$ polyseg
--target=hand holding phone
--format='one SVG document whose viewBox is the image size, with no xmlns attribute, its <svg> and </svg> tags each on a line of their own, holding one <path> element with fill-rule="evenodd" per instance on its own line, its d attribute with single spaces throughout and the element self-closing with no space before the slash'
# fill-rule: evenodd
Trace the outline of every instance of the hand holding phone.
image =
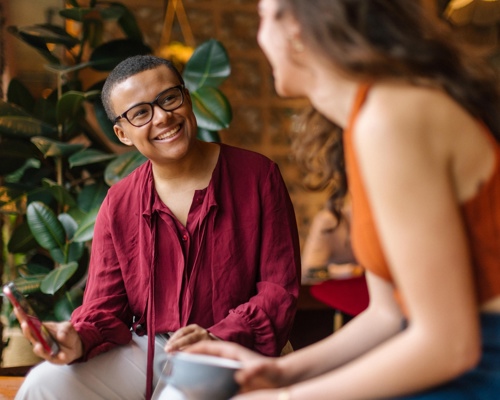
<svg viewBox="0 0 500 400">
<path fill-rule="evenodd" d="M 55 356 L 60 350 L 58 343 L 42 323 L 27 300 L 22 293 L 18 290 L 13 282 L 3 285 L 3 293 L 10 301 L 17 312 L 27 323 L 33 336 L 51 356 Z"/>
</svg>

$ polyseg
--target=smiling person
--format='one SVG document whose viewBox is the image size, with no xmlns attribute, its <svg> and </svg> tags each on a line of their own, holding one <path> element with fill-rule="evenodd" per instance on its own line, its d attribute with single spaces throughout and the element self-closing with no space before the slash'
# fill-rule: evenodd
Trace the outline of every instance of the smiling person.
<svg viewBox="0 0 500 400">
<path fill-rule="evenodd" d="M 74 312 L 70 322 L 46 324 L 63 349 L 56 357 L 50 357 L 31 336 L 35 353 L 47 360 L 29 373 L 16 399 L 139 399 L 150 398 L 158 379 L 153 370 L 154 352 L 177 351 L 201 340 L 232 341 L 262 354 L 277 356 L 286 344 L 295 313 L 299 284 L 300 257 L 295 216 L 289 196 L 277 165 L 262 155 L 226 145 L 199 141 L 190 95 L 180 74 L 169 61 L 152 56 L 136 56 L 123 61 L 109 74 L 102 92 L 103 103 L 121 142 L 138 150 L 149 160 L 110 189 L 100 209 L 95 227 L 88 278 L 83 305 Z M 29 331 L 23 322 L 23 330 L 28 337 Z"/>
<path fill-rule="evenodd" d="M 253 390 L 236 398 L 240 400 L 365 399 L 498 399 L 500 390 L 500 97 L 498 77 L 491 65 L 464 50 L 446 26 L 424 12 L 419 0 L 260 0 L 258 9 L 261 19 L 258 40 L 272 67 L 278 94 L 288 97 L 306 96 L 314 108 L 295 142 L 308 166 L 317 158 L 322 168 L 313 172 L 327 180 L 335 178 L 340 199 L 348 193 L 352 203 L 351 236 L 356 259 L 366 269 L 371 305 L 336 333 L 322 341 L 281 358 L 268 359 L 232 344 L 198 343 L 188 351 L 216 354 L 244 360 L 244 368 L 236 375 L 244 391 Z"/>
</svg>

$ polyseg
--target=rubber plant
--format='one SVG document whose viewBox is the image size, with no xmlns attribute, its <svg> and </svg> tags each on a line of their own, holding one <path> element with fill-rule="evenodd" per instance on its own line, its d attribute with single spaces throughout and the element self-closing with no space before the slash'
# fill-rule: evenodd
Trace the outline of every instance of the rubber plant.
<svg viewBox="0 0 500 400">
<path fill-rule="evenodd" d="M 118 153 L 110 150 L 109 142 L 119 145 L 100 101 L 100 91 L 104 82 L 100 82 L 85 90 L 78 73 L 86 67 L 107 72 L 128 56 L 153 52 L 145 43 L 132 13 L 122 4 L 115 2 L 91 1 L 89 6 L 81 8 L 76 0 L 67 0 L 67 7 L 59 11 L 62 18 L 80 23 L 80 35 L 76 36 L 60 26 L 43 24 L 26 27 L 8 27 L 9 32 L 43 55 L 47 62 L 46 67 L 56 74 L 58 85 L 47 98 L 35 98 L 19 80 L 13 78 L 8 86 L 7 101 L 0 101 L 0 210 L 3 221 L 3 236 L 5 245 L 2 254 L 4 265 L 4 280 L 14 280 L 19 288 L 30 297 L 35 307 L 44 319 L 67 320 L 74 308 L 81 304 L 96 215 L 109 187 L 127 175 L 146 160 L 136 150 Z M 230 63 L 223 45 L 215 40 L 210 40 L 197 47 L 182 73 L 193 100 L 193 106 L 199 127 L 198 137 L 207 141 L 219 141 L 218 131 L 228 127 L 232 117 L 230 104 L 218 87 L 230 74 Z M 112 19 L 122 28 L 125 38 L 102 42 L 103 24 Z M 88 118 L 88 112 L 94 113 L 100 132 L 96 132 Z M 64 48 L 63 56 L 57 56 L 51 45 Z"/>
</svg>

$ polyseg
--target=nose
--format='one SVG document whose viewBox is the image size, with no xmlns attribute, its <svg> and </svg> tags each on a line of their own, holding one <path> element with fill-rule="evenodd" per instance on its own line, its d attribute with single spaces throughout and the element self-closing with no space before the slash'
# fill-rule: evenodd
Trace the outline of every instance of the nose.
<svg viewBox="0 0 500 400">
<path fill-rule="evenodd" d="M 153 115 L 152 120 L 153 124 L 163 123 L 166 117 L 167 119 L 172 115 L 172 111 L 166 111 L 159 106 L 158 104 L 154 104 L 153 107 Z"/>
</svg>

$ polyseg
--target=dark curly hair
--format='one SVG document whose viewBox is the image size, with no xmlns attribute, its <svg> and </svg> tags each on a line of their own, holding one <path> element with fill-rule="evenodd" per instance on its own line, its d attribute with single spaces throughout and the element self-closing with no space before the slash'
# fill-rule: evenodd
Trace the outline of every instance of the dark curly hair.
<svg viewBox="0 0 500 400">
<path fill-rule="evenodd" d="M 336 68 L 349 76 L 362 81 L 371 81 L 381 79 L 393 79 L 404 80 L 415 85 L 426 85 L 443 89 L 472 115 L 486 124 L 496 139 L 500 142 L 500 95 L 498 77 L 492 66 L 466 49 L 464 44 L 456 42 L 448 25 L 434 16 L 428 15 L 418 0 L 315 0 L 312 5 L 311 0 L 277 0 L 279 5 L 277 19 L 290 12 L 302 27 L 302 37 L 305 44 L 327 56 Z M 339 210 L 347 191 L 347 181 L 345 175 L 341 128 L 312 109 L 305 112 L 301 130 L 295 133 L 292 146 L 298 163 L 304 168 L 309 179 L 306 183 L 312 188 L 323 188 L 331 184 L 333 192 L 330 201 L 335 210 Z"/>
</svg>

